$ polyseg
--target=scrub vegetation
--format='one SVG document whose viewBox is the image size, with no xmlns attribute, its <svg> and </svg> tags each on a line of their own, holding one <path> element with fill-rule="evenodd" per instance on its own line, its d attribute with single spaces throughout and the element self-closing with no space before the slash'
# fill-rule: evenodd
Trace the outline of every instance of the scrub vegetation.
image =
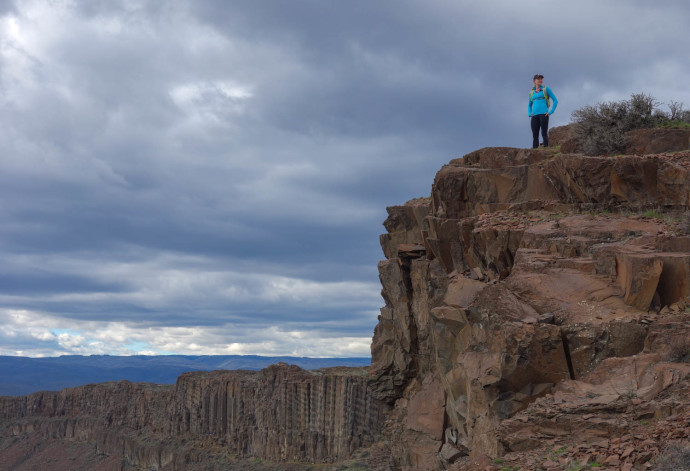
<svg viewBox="0 0 690 471">
<path fill-rule="evenodd" d="M 575 110 L 572 114 L 572 119 L 576 123 L 575 136 L 581 144 L 584 152 L 589 155 L 597 155 L 614 154 L 625 149 L 629 138 L 626 133 L 631 130 L 661 126 L 667 127 L 682 126 L 690 126 L 690 110 L 686 110 L 682 103 L 674 101 L 666 104 L 667 111 L 658 107 L 662 104 L 653 97 L 644 93 L 632 94 L 629 100 L 601 102 L 596 105 L 588 105 Z"/>
</svg>

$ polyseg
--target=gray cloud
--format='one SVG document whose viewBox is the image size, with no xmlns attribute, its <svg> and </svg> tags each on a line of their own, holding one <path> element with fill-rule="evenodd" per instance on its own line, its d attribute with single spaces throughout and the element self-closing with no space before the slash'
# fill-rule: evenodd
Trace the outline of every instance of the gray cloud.
<svg viewBox="0 0 690 471">
<path fill-rule="evenodd" d="M 543 73 L 561 101 L 553 124 L 566 124 L 573 108 L 646 90 L 663 100 L 690 101 L 685 79 L 690 71 L 686 56 L 688 12 L 684 1 L 552 2 L 351 1 L 245 2 L 207 1 L 171 2 L 122 1 L 96 2 L 0 1 L 0 263 L 1 354 L 164 352 L 365 355 L 380 303 L 375 266 L 381 256 L 377 238 L 386 206 L 427 194 L 435 171 L 448 160 L 485 145 L 525 146 L 530 141 L 524 103 L 532 74 Z"/>
</svg>

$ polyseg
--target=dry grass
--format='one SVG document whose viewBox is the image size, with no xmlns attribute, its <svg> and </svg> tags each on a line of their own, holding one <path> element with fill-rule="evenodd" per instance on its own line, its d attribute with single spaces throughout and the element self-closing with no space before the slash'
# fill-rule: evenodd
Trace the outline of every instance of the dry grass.
<svg viewBox="0 0 690 471">
<path fill-rule="evenodd" d="M 681 229 L 685 234 L 690 235 L 690 212 L 687 212 L 682 216 L 681 221 Z"/>
<path fill-rule="evenodd" d="M 652 469 L 656 471 L 686 471 L 690 470 L 690 445 L 670 444 L 654 461 L 654 466 Z"/>
</svg>

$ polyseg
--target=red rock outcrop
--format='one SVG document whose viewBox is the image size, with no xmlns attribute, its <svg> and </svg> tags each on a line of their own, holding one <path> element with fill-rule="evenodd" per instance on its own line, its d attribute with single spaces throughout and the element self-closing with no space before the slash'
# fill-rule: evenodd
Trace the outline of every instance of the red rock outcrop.
<svg viewBox="0 0 690 471">
<path fill-rule="evenodd" d="M 640 408 L 655 409 L 661 393 L 688 386 L 689 364 L 667 352 L 672 337 L 677 350 L 690 349 L 688 315 L 676 314 L 690 294 L 690 242 L 682 215 L 690 206 L 690 153 L 607 157 L 561 154 L 554 149 L 542 150 L 486 148 L 452 161 L 437 173 L 429 199 L 413 200 L 405 205 L 390 208 L 381 242 L 386 259 L 378 264 L 385 304 L 374 333 L 370 379 L 375 396 L 393 405 L 386 434 L 401 469 L 442 469 L 468 463 L 488 455 L 487 469 L 493 469 L 492 460 L 539 444 L 542 431 L 561 428 L 567 436 L 576 425 L 545 422 L 540 432 L 528 412 L 553 401 L 592 407 L 586 398 L 596 397 L 598 406 L 637 396 Z M 672 412 L 690 411 L 690 397 L 683 398 Z M 669 316 L 679 319 L 673 335 L 663 326 Z M 631 453 L 620 461 L 636 466 Z"/>
</svg>

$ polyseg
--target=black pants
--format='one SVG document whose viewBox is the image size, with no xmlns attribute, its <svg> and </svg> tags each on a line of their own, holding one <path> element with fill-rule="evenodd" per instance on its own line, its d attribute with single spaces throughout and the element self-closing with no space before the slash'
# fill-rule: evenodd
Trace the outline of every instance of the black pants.
<svg viewBox="0 0 690 471">
<path fill-rule="evenodd" d="M 548 130 L 549 114 L 541 114 L 532 116 L 531 121 L 531 126 L 533 137 L 533 143 L 532 148 L 539 148 L 539 131 L 541 127 L 541 134 L 542 132 L 543 143 L 545 147 L 548 146 Z"/>
</svg>

